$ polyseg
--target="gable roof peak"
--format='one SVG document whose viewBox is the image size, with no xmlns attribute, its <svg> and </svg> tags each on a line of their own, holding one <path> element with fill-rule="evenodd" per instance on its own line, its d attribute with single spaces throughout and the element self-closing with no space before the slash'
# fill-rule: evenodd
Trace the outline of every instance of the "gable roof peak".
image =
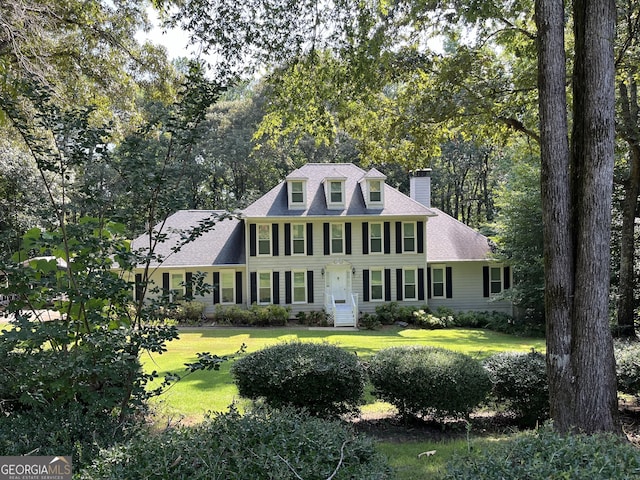
<svg viewBox="0 0 640 480">
<path fill-rule="evenodd" d="M 297 169 L 289 173 L 285 178 L 287 180 L 307 180 L 308 178 L 307 176 L 302 173 L 300 168 Z"/>
<path fill-rule="evenodd" d="M 385 175 L 374 167 L 373 167 L 365 174 L 363 178 L 370 179 L 379 179 L 383 180 L 387 178 L 387 176 Z"/>
</svg>

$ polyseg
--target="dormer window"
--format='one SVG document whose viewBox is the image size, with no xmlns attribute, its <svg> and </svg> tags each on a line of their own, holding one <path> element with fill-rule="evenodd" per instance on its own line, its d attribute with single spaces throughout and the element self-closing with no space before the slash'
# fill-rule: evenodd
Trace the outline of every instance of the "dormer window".
<svg viewBox="0 0 640 480">
<path fill-rule="evenodd" d="M 327 207 L 331 209 L 344 208 L 346 203 L 345 182 L 345 178 L 336 177 L 338 178 L 325 178 L 325 192 L 327 204 Z"/>
<path fill-rule="evenodd" d="M 306 180 L 302 179 L 291 179 L 287 181 L 288 198 L 289 208 L 292 209 L 299 209 L 303 210 L 307 208 L 306 201 Z"/>
<path fill-rule="evenodd" d="M 330 203 L 338 204 L 343 203 L 343 182 L 337 181 L 329 181 L 330 189 Z"/>
<path fill-rule="evenodd" d="M 362 177 L 359 181 L 366 208 L 374 208 L 378 209 L 384 207 L 384 189 L 386 176 L 374 168 L 373 168 Z"/>
<path fill-rule="evenodd" d="M 304 204 L 303 181 L 293 181 L 290 183 L 291 189 L 291 204 Z"/>
<path fill-rule="evenodd" d="M 382 199 L 382 181 L 378 180 L 369 180 L 369 203 L 381 203 Z"/>
</svg>

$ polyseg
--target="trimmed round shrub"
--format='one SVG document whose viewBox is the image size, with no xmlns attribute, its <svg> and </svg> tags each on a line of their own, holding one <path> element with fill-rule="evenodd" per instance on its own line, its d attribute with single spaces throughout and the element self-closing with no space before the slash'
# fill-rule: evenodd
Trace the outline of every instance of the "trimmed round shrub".
<svg viewBox="0 0 640 480">
<path fill-rule="evenodd" d="M 507 410 L 513 411 L 524 425 L 535 425 L 536 422 L 547 419 L 549 415 L 549 401 L 548 382 L 545 357 L 541 353 L 533 351 L 528 353 L 514 352 L 502 352 L 484 360 L 484 367 L 488 371 L 492 386 L 492 395 L 497 402 L 505 406 Z"/>
<path fill-rule="evenodd" d="M 369 376 L 374 387 L 374 394 L 379 398 L 396 406 L 402 416 L 430 415 L 439 418 L 450 416 L 458 417 L 466 416 L 485 399 L 491 387 L 490 381 L 487 373 L 478 361 L 464 354 L 440 348 L 425 346 L 405 346 L 391 348 L 380 351 L 372 359 L 369 366 Z"/>
<path fill-rule="evenodd" d="M 640 450 L 620 437 L 608 435 L 573 435 L 563 436 L 554 432 L 549 428 L 544 428 L 537 431 L 521 434 L 508 440 L 493 442 L 486 448 L 473 448 L 467 455 L 455 458 L 447 463 L 447 474 L 443 477 L 449 480 L 493 480 L 497 479 L 512 480 L 584 479 L 605 480 L 621 480 L 640 478 Z"/>
<path fill-rule="evenodd" d="M 640 342 L 615 342 L 616 371 L 618 384 L 618 390 L 629 395 L 640 396 Z"/>
<path fill-rule="evenodd" d="M 327 417 L 356 412 L 364 397 L 365 377 L 364 369 L 356 356 L 336 346 L 325 343 L 290 342 L 269 347 L 240 358 L 231 366 L 231 373 L 242 397 L 255 400 L 262 399 L 269 405 L 277 408 L 288 406 L 305 409 L 313 415 Z"/>
<path fill-rule="evenodd" d="M 369 438 L 357 435 L 341 422 L 310 417 L 292 410 L 273 412 L 262 409 L 241 416 L 234 411 L 203 422 L 197 426 L 173 428 L 159 433 L 147 433 L 123 444 L 102 451 L 98 459 L 80 473 L 79 478 L 85 480 L 111 480 L 152 478 L 201 480 L 220 479 L 251 480 L 272 479 L 291 480 L 303 478 L 307 480 L 326 480 L 336 472 L 335 479 L 382 480 L 392 478 L 390 469 Z"/>
</svg>

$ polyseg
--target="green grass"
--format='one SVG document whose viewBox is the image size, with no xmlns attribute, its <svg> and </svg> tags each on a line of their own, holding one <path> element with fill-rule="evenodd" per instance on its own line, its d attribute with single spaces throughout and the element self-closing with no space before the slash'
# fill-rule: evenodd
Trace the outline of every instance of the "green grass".
<svg viewBox="0 0 640 480">
<path fill-rule="evenodd" d="M 508 437 L 474 437 L 467 439 L 456 439 L 440 441 L 430 441 L 378 442 L 376 446 L 377 450 L 386 456 L 388 463 L 394 470 L 396 480 L 422 480 L 427 479 L 436 480 L 444 477 L 446 470 L 446 464 L 456 455 L 463 455 L 470 449 L 481 449 L 493 442 L 502 440 Z"/>
<path fill-rule="evenodd" d="M 394 469 L 397 480 L 418 480 L 439 478 L 443 475 L 445 468 L 445 463 L 456 454 L 464 453 L 468 447 L 467 439 L 436 442 L 422 442 L 414 441 L 398 443 L 394 442 L 379 442 L 376 449 L 386 456 L 389 464 Z"/>
<path fill-rule="evenodd" d="M 302 328 L 181 328 L 179 339 L 170 343 L 166 354 L 142 357 L 144 369 L 148 372 L 155 370 L 162 376 L 168 372 L 183 374 L 185 370 L 184 364 L 196 360 L 196 352 L 208 352 L 222 356 L 236 353 L 243 343 L 247 346 L 247 352 L 255 351 L 270 345 L 295 340 L 332 343 L 354 352 L 360 357 L 366 359 L 381 349 L 402 345 L 429 345 L 442 347 L 461 352 L 480 358 L 505 350 L 527 351 L 532 348 L 544 351 L 544 339 L 516 337 L 484 330 L 472 329 L 417 330 L 391 327 L 383 330 L 373 331 L 344 331 L 331 329 L 313 330 Z M 240 409 L 246 404 L 238 396 L 229 372 L 230 362 L 226 362 L 219 371 L 197 372 L 185 377 L 153 402 L 161 417 L 182 418 L 188 423 L 200 421 L 208 411 L 217 412 L 227 411 L 232 402 L 237 402 Z M 363 407 L 364 412 L 388 410 L 389 405 L 377 403 L 368 395 L 368 404 Z"/>
</svg>

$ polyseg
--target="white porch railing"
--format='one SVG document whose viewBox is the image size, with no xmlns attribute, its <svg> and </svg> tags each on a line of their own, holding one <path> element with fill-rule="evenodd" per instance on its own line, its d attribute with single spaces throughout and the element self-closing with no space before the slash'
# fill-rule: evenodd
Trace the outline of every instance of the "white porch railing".
<svg viewBox="0 0 640 480">
<path fill-rule="evenodd" d="M 325 310 L 332 318 L 335 326 L 357 326 L 358 310 L 358 294 L 350 294 L 346 302 L 337 304 L 334 297 L 328 288 L 325 292 Z"/>
<path fill-rule="evenodd" d="M 325 309 L 327 313 L 331 318 L 335 320 L 337 313 L 336 308 L 335 297 L 331 293 L 330 289 L 327 288 L 325 291 Z"/>
<path fill-rule="evenodd" d="M 353 326 L 357 328 L 358 315 L 359 309 L 358 311 L 359 304 L 358 306 L 359 298 L 357 293 L 353 294 L 351 294 L 351 304 L 353 319 Z"/>
</svg>

